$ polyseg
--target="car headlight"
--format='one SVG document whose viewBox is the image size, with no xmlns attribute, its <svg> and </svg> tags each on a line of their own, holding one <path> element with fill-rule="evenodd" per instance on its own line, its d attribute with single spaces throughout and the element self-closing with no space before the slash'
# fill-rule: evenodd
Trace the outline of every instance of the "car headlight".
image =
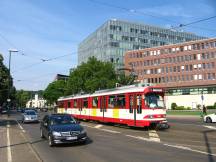
<svg viewBox="0 0 216 162">
<path fill-rule="evenodd" d="M 83 129 L 80 133 L 83 134 L 87 132 Z"/>
<path fill-rule="evenodd" d="M 53 136 L 61 136 L 61 133 L 59 132 L 54 131 L 52 132 Z"/>
</svg>

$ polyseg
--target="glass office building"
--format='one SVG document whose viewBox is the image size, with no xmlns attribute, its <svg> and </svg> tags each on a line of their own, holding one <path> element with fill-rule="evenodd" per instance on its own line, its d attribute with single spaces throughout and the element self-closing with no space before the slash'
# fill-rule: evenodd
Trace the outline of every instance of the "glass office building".
<svg viewBox="0 0 216 162">
<path fill-rule="evenodd" d="M 78 51 L 78 62 L 79 66 L 82 62 L 87 62 L 88 58 L 93 56 L 102 61 L 109 61 L 115 64 L 117 68 L 125 66 L 123 60 L 125 52 L 131 50 L 135 50 L 158 46 L 177 43 L 194 40 L 202 39 L 206 38 L 204 37 L 198 36 L 192 33 L 182 32 L 172 30 L 164 28 L 138 23 L 129 22 L 120 20 L 113 19 L 106 22 L 94 32 L 91 34 L 79 44 Z"/>
</svg>

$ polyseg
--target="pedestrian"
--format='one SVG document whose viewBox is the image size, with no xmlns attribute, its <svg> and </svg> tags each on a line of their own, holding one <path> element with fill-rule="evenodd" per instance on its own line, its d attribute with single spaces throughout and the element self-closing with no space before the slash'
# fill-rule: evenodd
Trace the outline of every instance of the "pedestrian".
<svg viewBox="0 0 216 162">
<path fill-rule="evenodd" d="M 207 115 L 207 107 L 206 109 L 205 105 L 203 105 L 203 115 Z"/>
</svg>

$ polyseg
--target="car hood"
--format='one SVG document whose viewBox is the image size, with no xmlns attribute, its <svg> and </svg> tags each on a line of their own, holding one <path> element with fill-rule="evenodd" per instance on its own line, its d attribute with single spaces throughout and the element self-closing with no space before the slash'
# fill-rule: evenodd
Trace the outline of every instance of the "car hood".
<svg viewBox="0 0 216 162">
<path fill-rule="evenodd" d="M 53 125 L 50 127 L 52 131 L 60 132 L 75 131 L 82 131 L 83 129 L 83 127 L 78 124 L 66 124 L 62 125 Z"/>
</svg>

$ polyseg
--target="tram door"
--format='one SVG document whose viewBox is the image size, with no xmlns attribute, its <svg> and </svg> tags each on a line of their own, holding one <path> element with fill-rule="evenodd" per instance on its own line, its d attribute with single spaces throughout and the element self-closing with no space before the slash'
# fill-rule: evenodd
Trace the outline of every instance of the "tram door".
<svg viewBox="0 0 216 162">
<path fill-rule="evenodd" d="M 102 112 L 103 122 L 104 120 L 105 112 L 107 111 L 106 108 L 107 110 L 106 101 L 106 96 L 101 96 L 100 99 L 100 112 Z"/>
<path fill-rule="evenodd" d="M 78 105 L 79 115 L 81 118 L 82 112 L 81 114 L 83 106 L 82 99 L 78 99 Z"/>
<path fill-rule="evenodd" d="M 129 113 L 132 114 L 133 117 L 132 117 L 134 121 L 133 125 L 136 126 L 137 124 L 137 120 L 139 120 L 139 114 L 140 114 L 142 113 L 141 96 L 140 94 L 130 94 L 129 97 L 129 102 L 130 100 L 129 105 Z"/>
</svg>

